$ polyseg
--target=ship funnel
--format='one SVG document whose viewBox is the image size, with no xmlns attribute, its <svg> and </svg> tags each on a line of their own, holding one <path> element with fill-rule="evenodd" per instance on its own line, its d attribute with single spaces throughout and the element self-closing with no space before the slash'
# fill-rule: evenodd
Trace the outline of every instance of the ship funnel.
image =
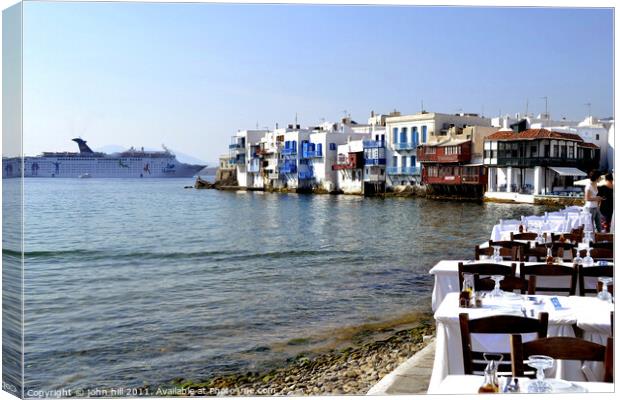
<svg viewBox="0 0 620 400">
<path fill-rule="evenodd" d="M 80 138 L 75 138 L 71 140 L 74 141 L 78 144 L 79 148 L 81 154 L 92 154 L 94 153 L 90 147 L 86 144 L 87 142 Z"/>
</svg>

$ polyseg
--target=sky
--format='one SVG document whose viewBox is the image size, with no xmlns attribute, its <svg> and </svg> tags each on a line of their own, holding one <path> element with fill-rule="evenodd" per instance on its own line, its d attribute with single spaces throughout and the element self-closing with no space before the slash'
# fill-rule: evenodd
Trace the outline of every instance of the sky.
<svg viewBox="0 0 620 400">
<path fill-rule="evenodd" d="M 410 6 L 359 6 L 26 2 L 24 6 L 23 48 L 24 154 L 33 155 L 45 151 L 77 151 L 71 137 L 82 136 L 93 149 L 109 145 L 161 148 L 161 144 L 211 163 L 227 152 L 231 137 L 238 130 L 283 126 L 297 119 L 303 125 L 314 125 L 324 120 L 335 121 L 347 114 L 364 123 L 372 111 L 386 113 L 395 109 L 405 113 L 419 112 L 422 100 L 427 111 L 482 113 L 488 117 L 525 111 L 526 100 L 530 113 L 544 112 L 546 95 L 552 118 L 584 119 L 590 105 L 594 116 L 608 117 L 613 115 L 613 16 L 612 9 L 420 7 Z"/>
</svg>

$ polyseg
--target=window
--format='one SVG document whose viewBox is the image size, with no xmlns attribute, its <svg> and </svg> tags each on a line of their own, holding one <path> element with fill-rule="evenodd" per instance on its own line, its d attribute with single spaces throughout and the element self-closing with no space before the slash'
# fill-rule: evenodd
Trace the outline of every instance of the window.
<svg viewBox="0 0 620 400">
<path fill-rule="evenodd" d="M 403 128 L 401 128 L 400 137 L 400 143 L 407 143 L 407 128 L 405 127 Z"/>
<path fill-rule="evenodd" d="M 426 143 L 427 139 L 427 126 L 422 126 L 422 143 Z"/>
<path fill-rule="evenodd" d="M 550 157 L 550 144 L 546 143 L 544 146 L 544 157 Z"/>
<path fill-rule="evenodd" d="M 336 144 L 334 143 L 329 143 L 329 150 L 332 151 L 336 150 Z"/>
<path fill-rule="evenodd" d="M 537 145 L 532 145 L 530 149 L 530 157 L 537 157 L 537 153 L 538 147 Z"/>
<path fill-rule="evenodd" d="M 436 152 L 436 147 L 430 146 L 426 146 L 425 149 L 425 154 L 435 154 Z"/>
<path fill-rule="evenodd" d="M 411 129 L 412 141 L 414 144 L 414 146 L 417 146 L 419 142 L 419 137 L 417 127 L 412 127 Z"/>
<path fill-rule="evenodd" d="M 322 143 L 318 143 L 317 146 L 317 154 L 318 156 L 322 156 Z"/>
<path fill-rule="evenodd" d="M 416 165 L 416 156 L 411 156 L 410 159 L 410 165 L 411 167 L 415 167 Z"/>
<path fill-rule="evenodd" d="M 393 143 L 397 143 L 398 142 L 397 137 L 398 132 L 398 128 L 393 128 Z"/>
<path fill-rule="evenodd" d="M 574 146 L 571 144 L 570 144 L 567 149 L 567 152 L 568 158 L 574 158 Z"/>
<path fill-rule="evenodd" d="M 596 134 L 596 140 L 598 141 L 600 139 L 600 135 L 598 134 Z"/>
<path fill-rule="evenodd" d="M 395 167 L 399 166 L 397 164 L 397 156 L 393 156 L 393 160 L 392 165 Z"/>
</svg>

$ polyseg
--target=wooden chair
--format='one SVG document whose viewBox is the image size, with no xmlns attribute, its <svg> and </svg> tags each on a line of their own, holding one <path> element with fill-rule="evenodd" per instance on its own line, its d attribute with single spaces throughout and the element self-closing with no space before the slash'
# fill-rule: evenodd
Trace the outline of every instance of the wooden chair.
<svg viewBox="0 0 620 400">
<path fill-rule="evenodd" d="M 583 223 L 582 225 L 577 228 L 571 229 L 570 233 L 572 234 L 573 233 L 583 234 L 585 226 Z"/>
<path fill-rule="evenodd" d="M 482 248 L 476 244 L 475 249 L 475 260 L 480 260 L 482 256 L 492 257 L 494 254 L 494 249 L 491 247 L 486 247 Z M 516 258 L 517 251 L 513 249 L 501 248 L 500 250 L 500 254 L 504 260 L 517 261 Z"/>
<path fill-rule="evenodd" d="M 540 291 L 549 292 L 566 292 L 569 296 L 575 294 L 577 282 L 577 268 L 558 264 L 540 264 L 526 265 L 521 262 L 519 275 L 524 278 L 531 276 L 566 276 L 570 278 L 570 283 L 569 287 L 545 287 L 536 285 L 536 292 Z"/>
<path fill-rule="evenodd" d="M 613 242 L 614 238 L 614 234 L 612 233 L 596 233 L 595 231 L 594 236 L 594 241 L 597 242 L 604 242 L 602 241 L 609 242 Z"/>
<path fill-rule="evenodd" d="M 484 276 L 500 275 L 505 276 L 515 276 L 516 266 L 515 262 L 509 266 L 501 264 L 487 263 L 482 263 L 464 264 L 460 261 L 458 264 L 459 288 L 461 291 L 463 287 L 463 275 L 467 273 L 472 274 L 476 274 Z"/>
<path fill-rule="evenodd" d="M 606 266 L 601 266 L 585 267 L 579 264 L 578 269 L 578 278 L 580 294 L 581 296 L 585 296 L 587 294 L 596 294 L 600 289 L 598 286 L 601 282 L 597 283 L 597 289 L 585 287 L 585 277 L 613 277 L 613 271 L 614 267 L 610 265 Z M 612 291 L 609 292 L 613 295 Z"/>
<path fill-rule="evenodd" d="M 601 361 L 605 363 L 605 367 L 604 382 L 613 382 L 613 338 L 609 337 L 607 341 L 607 346 L 602 345 L 577 338 L 569 337 L 548 337 L 523 343 L 521 335 L 517 334 L 511 336 L 511 352 L 512 372 L 513 376 L 535 376 L 535 370 L 529 367 L 524 367 L 524 362 L 530 355 L 544 355 L 561 360 Z"/>
<path fill-rule="evenodd" d="M 515 276 L 505 276 L 503 280 L 500 283 L 500 289 L 504 291 L 511 292 L 517 290 L 522 294 L 535 294 L 536 280 L 536 276 L 531 276 L 529 280 Z M 494 289 L 496 283 L 490 278 L 481 278 L 479 274 L 474 274 L 474 289 L 477 291 L 490 291 Z"/>
<path fill-rule="evenodd" d="M 593 248 L 590 252 L 591 257 L 596 261 L 613 261 L 613 249 L 599 248 Z M 579 250 L 580 257 L 584 258 L 587 254 L 587 250 Z M 576 256 L 578 250 L 574 249 L 573 252 L 573 256 Z"/>
<path fill-rule="evenodd" d="M 499 315 L 475 319 L 470 320 L 468 313 L 460 313 L 459 318 L 464 367 L 464 374 L 482 374 L 487 364 L 483 356 L 483 352 L 473 351 L 471 337 L 472 334 L 516 334 L 535 333 L 539 339 L 547 336 L 548 320 L 548 313 L 541 312 L 538 319 L 524 317 L 511 315 Z M 499 363 L 498 372 L 506 373 L 511 371 L 510 364 L 506 363 Z M 502 362 L 510 361 L 510 353 L 501 353 L 503 357 Z"/>
<path fill-rule="evenodd" d="M 516 233 L 510 232 L 510 241 L 521 240 L 526 240 L 531 241 L 536 239 L 538 233 L 532 232 Z"/>
</svg>

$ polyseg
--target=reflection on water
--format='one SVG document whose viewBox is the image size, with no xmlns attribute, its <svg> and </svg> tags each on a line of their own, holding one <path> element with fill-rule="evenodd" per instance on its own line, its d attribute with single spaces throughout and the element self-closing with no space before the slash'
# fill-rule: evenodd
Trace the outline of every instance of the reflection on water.
<svg viewBox="0 0 620 400">
<path fill-rule="evenodd" d="M 350 326 L 392 319 L 418 311 L 429 311 L 432 277 L 426 272 L 441 258 L 472 258 L 474 244 L 487 240 L 497 219 L 542 212 L 541 207 L 468 203 L 397 198 L 380 199 L 345 196 L 280 194 L 183 189 L 191 180 L 113 180 L 29 179 L 25 184 L 26 208 L 25 284 L 26 302 L 26 387 L 35 389 L 134 386 L 164 382 L 180 376 L 196 380 L 221 373 L 262 366 L 291 356 L 277 345 Z"/>
</svg>

